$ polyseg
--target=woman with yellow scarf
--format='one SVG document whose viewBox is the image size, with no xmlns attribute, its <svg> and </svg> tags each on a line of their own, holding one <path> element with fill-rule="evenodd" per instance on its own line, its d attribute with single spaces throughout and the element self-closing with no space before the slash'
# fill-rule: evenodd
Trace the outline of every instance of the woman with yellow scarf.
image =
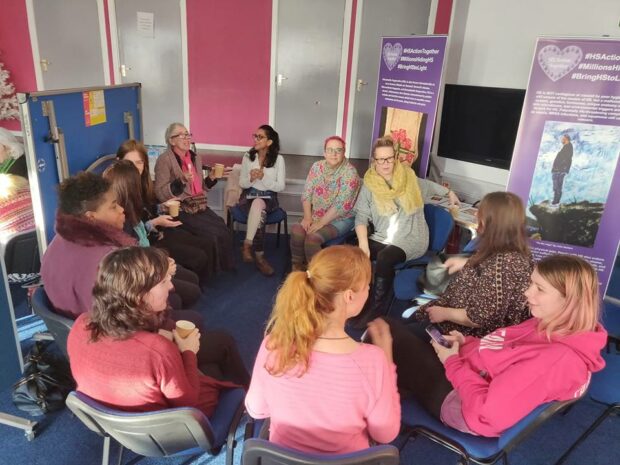
<svg viewBox="0 0 620 465">
<path fill-rule="evenodd" d="M 371 166 L 366 173 L 355 207 L 355 228 L 360 248 L 373 260 L 377 260 L 373 286 L 364 310 L 354 325 L 361 328 L 366 326 L 368 321 L 384 314 L 390 301 L 396 264 L 419 257 L 425 253 L 429 242 L 429 233 L 424 214 L 424 202 L 434 195 L 448 195 L 452 205 L 459 204 L 457 196 L 447 188 L 428 180 L 417 178 L 413 170 L 399 162 L 395 155 L 393 140 L 389 137 L 384 137 L 377 140 L 373 146 Z M 369 238 L 368 227 L 371 222 L 374 229 Z"/>
</svg>

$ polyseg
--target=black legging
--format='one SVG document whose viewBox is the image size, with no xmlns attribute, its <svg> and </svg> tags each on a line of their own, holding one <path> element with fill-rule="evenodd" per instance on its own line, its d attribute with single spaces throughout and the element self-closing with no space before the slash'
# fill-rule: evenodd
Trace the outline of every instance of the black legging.
<svg viewBox="0 0 620 465">
<path fill-rule="evenodd" d="M 435 352 L 430 343 L 422 339 L 400 322 L 392 319 L 386 318 L 390 328 L 393 340 L 393 358 L 397 368 L 397 383 L 402 394 L 411 394 L 427 411 L 440 420 L 441 407 L 446 396 L 452 391 L 453 387 L 446 377 L 444 367 Z"/>
<path fill-rule="evenodd" d="M 406 258 L 405 252 L 399 247 L 392 245 L 388 245 L 369 239 L 370 260 L 376 260 L 375 271 L 376 276 L 388 279 L 392 279 L 395 274 L 394 267 L 396 264 L 404 262 Z"/>
<path fill-rule="evenodd" d="M 231 381 L 240 385 L 247 389 L 250 382 L 250 375 L 242 360 L 235 340 L 229 333 L 219 330 L 205 330 L 202 317 L 198 312 L 190 310 L 168 310 L 168 318 L 161 327 L 172 332 L 175 326 L 174 320 L 188 320 L 195 324 L 200 330 L 201 334 L 199 351 L 197 355 L 198 365 L 202 372 L 207 375 L 222 381 Z"/>
</svg>

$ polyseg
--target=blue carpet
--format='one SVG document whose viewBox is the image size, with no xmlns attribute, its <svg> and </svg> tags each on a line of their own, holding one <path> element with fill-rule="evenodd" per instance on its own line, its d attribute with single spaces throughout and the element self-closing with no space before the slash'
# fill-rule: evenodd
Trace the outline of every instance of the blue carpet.
<svg viewBox="0 0 620 465">
<path fill-rule="evenodd" d="M 204 315 L 208 327 L 225 329 L 231 332 L 237 340 L 246 365 L 250 370 L 261 341 L 265 322 L 270 310 L 274 296 L 284 274 L 287 260 L 285 243 L 276 250 L 274 237 L 268 237 L 266 256 L 276 269 L 276 275 L 270 278 L 262 276 L 250 265 L 242 263 L 238 253 L 238 268 L 236 273 L 223 273 L 205 285 L 203 296 L 194 308 Z M 40 421 L 37 437 L 31 442 L 27 441 L 20 430 L 0 425 L 0 465 L 93 465 L 101 463 L 102 439 L 87 429 L 67 409 L 34 420 Z M 554 418 L 508 455 L 511 465 L 545 465 L 553 463 L 582 431 L 583 431 L 604 408 L 587 399 L 576 405 L 567 415 Z M 567 464 L 572 465 L 597 465 L 615 463 L 620 455 L 620 422 L 618 418 L 610 418 L 573 454 Z M 408 464 L 441 465 L 456 463 L 456 455 L 425 439 L 407 442 L 401 453 L 401 463 Z M 10 390 L 0 392 L 0 411 L 19 416 L 23 413 L 12 406 Z M 223 465 L 226 457 L 224 451 L 215 457 L 204 455 L 193 461 L 194 465 L 202 464 Z M 180 457 L 169 459 L 146 458 L 138 463 L 147 465 L 182 464 L 187 459 Z M 236 448 L 235 465 L 240 463 L 243 425 L 236 433 L 240 445 Z M 126 453 L 124 462 L 134 457 L 133 453 Z"/>
</svg>

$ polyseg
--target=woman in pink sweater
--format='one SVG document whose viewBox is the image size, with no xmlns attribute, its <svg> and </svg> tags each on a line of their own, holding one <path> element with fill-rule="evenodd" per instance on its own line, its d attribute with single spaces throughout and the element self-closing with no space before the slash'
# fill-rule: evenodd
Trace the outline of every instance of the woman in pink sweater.
<svg viewBox="0 0 620 465">
<path fill-rule="evenodd" d="M 255 418 L 270 418 L 270 441 L 298 450 L 334 454 L 353 452 L 369 447 L 369 439 L 384 443 L 395 439 L 400 427 L 400 403 L 396 385 L 395 367 L 392 361 L 392 343 L 388 325 L 380 319 L 368 326 L 376 346 L 356 342 L 344 332 L 345 320 L 359 313 L 367 298 L 370 278 L 370 261 L 360 248 L 348 246 L 332 246 L 321 251 L 312 258 L 307 271 L 295 271 L 290 274 L 277 295 L 275 305 L 267 326 L 266 335 L 258 353 L 246 402 L 248 413 Z"/>
<path fill-rule="evenodd" d="M 91 312 L 80 315 L 73 325 L 68 338 L 68 350 L 72 372 L 79 391 L 111 407 L 132 412 L 150 411 L 176 407 L 196 407 L 211 416 L 216 406 L 220 389 L 238 386 L 231 382 L 221 381 L 202 373 L 210 373 L 215 367 L 201 365 L 199 370 L 197 355 L 200 345 L 200 334 L 197 328 L 184 339 L 175 330 L 171 332 L 161 329 L 165 319 L 168 294 L 172 288 L 170 263 L 165 252 L 155 248 L 129 247 L 115 250 L 106 256 L 101 262 L 93 292 L 93 308 Z"/>
<path fill-rule="evenodd" d="M 453 344 L 447 348 L 433 341 L 432 347 L 399 325 L 393 325 L 394 343 L 394 360 L 398 367 L 399 386 L 407 390 L 432 414 L 451 427 L 473 434 L 490 437 L 499 436 L 541 404 L 552 401 L 562 401 L 580 397 L 586 391 L 592 373 L 601 370 L 605 365 L 600 353 L 607 340 L 607 333 L 599 322 L 599 290 L 597 274 L 587 262 L 574 256 L 557 255 L 547 257 L 537 264 L 531 278 L 531 283 L 525 294 L 532 317 L 520 324 L 497 329 L 483 338 L 465 337 L 456 330 L 444 337 Z"/>
</svg>

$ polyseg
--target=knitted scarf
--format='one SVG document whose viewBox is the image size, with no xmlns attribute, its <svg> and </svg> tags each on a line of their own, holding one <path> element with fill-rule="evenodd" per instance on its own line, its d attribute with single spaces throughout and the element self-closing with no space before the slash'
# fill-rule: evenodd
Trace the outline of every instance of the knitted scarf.
<svg viewBox="0 0 620 465">
<path fill-rule="evenodd" d="M 423 200 L 416 176 L 413 170 L 405 166 L 396 160 L 390 186 L 383 177 L 380 176 L 375 169 L 374 165 L 367 171 L 364 177 L 364 184 L 371 192 L 373 196 L 373 200 L 380 215 L 385 216 L 390 216 L 398 211 L 396 200 L 407 215 L 411 214 L 413 211 L 423 207 Z"/>
</svg>

